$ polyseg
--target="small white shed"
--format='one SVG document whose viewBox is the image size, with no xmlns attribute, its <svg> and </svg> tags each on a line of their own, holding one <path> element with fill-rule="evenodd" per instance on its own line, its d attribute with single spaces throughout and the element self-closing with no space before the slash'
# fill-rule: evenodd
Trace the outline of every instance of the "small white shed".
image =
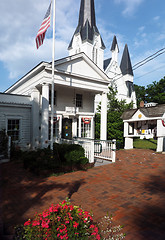
<svg viewBox="0 0 165 240">
<path fill-rule="evenodd" d="M 146 105 L 146 107 L 141 107 L 138 109 L 132 109 L 128 110 L 123 113 L 122 117 L 124 124 L 124 131 L 125 145 L 125 149 L 132 149 L 133 147 L 133 139 L 138 137 L 142 139 L 147 138 L 145 139 L 153 138 L 157 138 L 157 152 L 161 152 L 165 151 L 165 104 L 162 104 L 154 106 Z"/>
</svg>

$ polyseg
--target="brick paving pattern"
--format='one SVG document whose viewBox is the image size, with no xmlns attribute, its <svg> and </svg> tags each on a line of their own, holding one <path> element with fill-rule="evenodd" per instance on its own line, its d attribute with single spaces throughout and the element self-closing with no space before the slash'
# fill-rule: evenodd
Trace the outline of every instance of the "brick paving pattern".
<svg viewBox="0 0 165 240">
<path fill-rule="evenodd" d="M 34 215 L 35 212 L 39 212 L 49 207 L 52 203 L 56 204 L 68 197 L 70 197 L 72 204 L 82 206 L 82 208 L 89 211 L 93 210 L 94 218 L 97 221 L 107 213 L 112 214 L 115 224 L 124 225 L 124 230 L 127 240 L 165 240 L 165 155 L 156 153 L 150 150 L 134 150 L 121 150 L 117 152 L 117 161 L 114 163 L 94 168 L 87 171 L 82 171 L 66 174 L 58 177 L 40 178 L 35 177 L 21 168 L 18 164 L 8 163 L 1 164 L 2 178 L 2 188 L 3 192 L 2 199 L 3 220 L 4 234 L 11 234 L 15 225 L 23 222 Z"/>
</svg>

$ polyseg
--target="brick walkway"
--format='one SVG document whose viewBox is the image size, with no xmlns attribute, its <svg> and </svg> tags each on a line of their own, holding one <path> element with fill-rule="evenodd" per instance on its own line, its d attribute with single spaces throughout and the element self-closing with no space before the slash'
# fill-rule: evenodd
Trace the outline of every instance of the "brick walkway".
<svg viewBox="0 0 165 240">
<path fill-rule="evenodd" d="M 94 215 L 95 220 L 98 220 L 107 213 L 112 214 L 116 224 L 124 225 L 124 231 L 127 235 L 126 240 L 141 240 L 145 239 L 150 240 L 165 240 L 165 155 L 161 154 L 156 154 L 150 150 L 121 150 L 117 152 L 117 159 L 116 163 L 93 168 L 85 172 L 83 171 L 66 174 L 58 177 L 40 178 L 36 178 L 23 170 L 13 163 L 7 163 L 1 164 L 2 172 L 3 200 L 2 204 L 3 212 L 4 231 L 7 234 L 11 233 L 13 225 L 20 223 L 33 216 L 33 214 L 47 208 L 53 203 L 57 203 L 63 200 L 69 195 L 73 204 L 82 206 L 86 210 L 92 210 Z"/>
</svg>

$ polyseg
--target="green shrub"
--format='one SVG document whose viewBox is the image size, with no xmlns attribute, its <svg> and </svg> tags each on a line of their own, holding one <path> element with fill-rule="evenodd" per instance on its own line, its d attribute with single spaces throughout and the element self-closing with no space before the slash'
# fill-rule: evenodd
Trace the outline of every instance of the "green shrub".
<svg viewBox="0 0 165 240">
<path fill-rule="evenodd" d="M 55 143 L 53 146 L 53 153 L 49 148 L 45 149 L 38 149 L 34 151 L 24 152 L 23 156 L 24 168 L 29 170 L 34 173 L 38 175 L 42 171 L 51 170 L 52 172 L 57 170 L 58 172 L 61 169 L 63 172 L 63 166 L 67 165 L 71 166 L 80 164 L 84 164 L 88 163 L 88 159 L 85 156 L 83 147 L 77 144 L 59 144 Z"/>
<path fill-rule="evenodd" d="M 84 155 L 82 151 L 74 150 L 72 151 L 71 151 L 65 154 L 65 156 L 67 163 L 72 165 L 73 164 L 80 164 L 81 160 L 79 159 L 82 157 L 84 157 Z"/>
</svg>

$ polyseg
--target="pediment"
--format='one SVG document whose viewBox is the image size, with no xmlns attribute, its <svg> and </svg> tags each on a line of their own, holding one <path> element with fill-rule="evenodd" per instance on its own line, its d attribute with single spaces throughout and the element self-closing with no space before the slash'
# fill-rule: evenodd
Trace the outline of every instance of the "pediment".
<svg viewBox="0 0 165 240">
<path fill-rule="evenodd" d="M 82 53 L 57 61 L 55 64 L 55 68 L 56 70 L 70 74 L 76 75 L 82 77 L 94 79 L 100 81 L 107 81 L 107 83 L 109 83 L 109 79 L 105 73 L 97 66 L 83 53 Z"/>
<path fill-rule="evenodd" d="M 148 119 L 140 110 L 139 108 L 132 117 L 133 120 L 143 120 L 141 121 Z"/>
</svg>

